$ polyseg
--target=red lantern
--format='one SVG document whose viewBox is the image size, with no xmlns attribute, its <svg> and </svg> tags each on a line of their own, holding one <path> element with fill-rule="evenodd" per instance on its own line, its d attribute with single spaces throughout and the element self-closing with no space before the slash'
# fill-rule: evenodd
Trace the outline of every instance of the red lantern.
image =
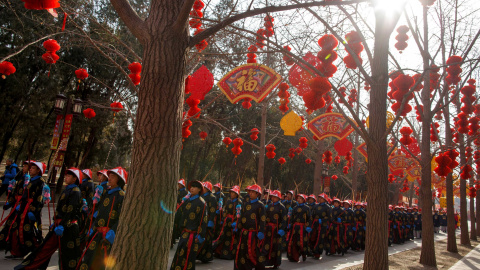
<svg viewBox="0 0 480 270">
<path fill-rule="evenodd" d="M 251 102 L 252 99 L 250 98 L 244 98 L 242 103 L 242 107 L 245 109 L 247 109 L 251 108 L 252 105 Z"/>
<path fill-rule="evenodd" d="M 393 183 L 394 179 L 395 181 L 395 176 L 393 174 L 389 174 L 388 177 L 388 181 L 391 183 Z"/>
<path fill-rule="evenodd" d="M 362 40 L 361 36 L 356 32 L 352 31 L 347 34 L 346 34 L 345 38 L 348 44 L 348 45 L 356 55 L 360 64 L 362 64 L 363 61 L 360 55 L 364 48 L 362 44 L 361 45 Z M 358 67 L 357 64 L 354 59 L 355 59 L 351 53 L 347 51 L 348 54 L 343 60 L 346 65 L 347 68 L 351 69 L 355 69 Z"/>
<path fill-rule="evenodd" d="M 229 145 L 232 141 L 232 139 L 228 137 L 226 137 L 221 141 L 226 145 L 227 149 Z"/>
<path fill-rule="evenodd" d="M 267 152 L 266 155 L 268 159 L 273 159 L 275 157 L 276 153 L 274 152 L 276 148 L 273 144 L 268 144 L 266 147 Z"/>
<path fill-rule="evenodd" d="M 2 78 L 5 79 L 6 77 L 7 76 L 12 74 L 16 72 L 16 69 L 12 63 L 7 61 L 4 61 L 0 63 L 0 74 L 2 74 Z"/>
<path fill-rule="evenodd" d="M 312 161 L 312 160 L 307 158 L 306 161 L 305 159 L 306 164 L 310 164 Z"/>
<path fill-rule="evenodd" d="M 78 80 L 80 81 L 86 79 L 89 75 L 86 69 L 80 68 L 75 71 L 75 74 Z"/>
<path fill-rule="evenodd" d="M 111 110 L 115 113 L 122 111 L 124 108 L 122 104 L 120 103 L 122 102 L 114 102 L 110 104 Z"/>
<path fill-rule="evenodd" d="M 202 131 L 202 133 L 201 131 L 199 135 L 201 139 L 201 140 L 205 140 L 208 134 L 207 133 L 207 132 Z"/>
<path fill-rule="evenodd" d="M 278 162 L 282 165 L 286 163 L 286 162 L 285 158 L 282 157 L 278 159 Z"/>
<path fill-rule="evenodd" d="M 396 40 L 398 41 L 395 45 L 395 46 L 400 52 L 401 53 L 408 45 L 406 41 L 409 39 L 408 35 L 406 34 L 409 30 L 409 28 L 405 25 L 403 25 L 397 28 L 398 35 L 396 36 Z"/>
<path fill-rule="evenodd" d="M 130 70 L 131 74 L 129 74 L 129 77 L 132 81 L 134 85 L 136 85 L 140 84 L 141 76 L 142 65 L 141 64 L 137 62 L 132 62 L 134 63 L 129 64 L 128 69 Z"/>
<path fill-rule="evenodd" d="M 331 179 L 335 181 L 339 178 L 338 177 L 337 175 L 332 175 Z"/>
<path fill-rule="evenodd" d="M 258 134 L 260 133 L 258 129 L 257 128 L 253 128 L 251 131 L 251 133 L 250 138 L 254 141 L 256 141 L 258 138 Z"/>
<path fill-rule="evenodd" d="M 60 5 L 59 0 L 22 0 L 26 9 L 35 10 L 43 10 L 54 9 L 60 7 Z"/>
<path fill-rule="evenodd" d="M 308 139 L 306 137 L 302 137 L 299 139 L 300 145 L 299 143 L 299 147 L 304 149 L 308 147 L 308 143 L 307 145 Z"/>
<path fill-rule="evenodd" d="M 323 161 L 327 164 L 331 164 L 332 160 L 333 160 L 332 157 L 332 152 L 327 150 L 328 151 L 325 151 L 323 155 L 324 155 L 324 159 Z"/>
<path fill-rule="evenodd" d="M 58 59 L 60 58 L 56 53 L 52 52 L 47 52 L 42 55 L 42 59 L 48 64 L 55 64 Z"/>
<path fill-rule="evenodd" d="M 459 75 L 460 75 L 462 71 L 463 70 L 459 67 L 463 60 L 462 57 L 453 55 L 455 56 L 451 56 L 447 59 L 446 63 L 448 66 L 446 70 L 448 75 L 445 79 L 448 85 L 457 85 L 460 81 L 461 79 Z"/>
<path fill-rule="evenodd" d="M 336 156 L 334 160 L 335 162 L 335 163 L 339 164 L 340 162 L 341 161 L 339 156 Z"/>
<path fill-rule="evenodd" d="M 353 149 L 353 144 L 347 139 L 349 138 L 345 138 L 341 140 L 339 140 L 334 144 L 334 148 L 339 156 L 344 156 L 350 151 Z"/>
<path fill-rule="evenodd" d="M 343 171 L 344 174 L 348 174 L 349 173 L 348 169 L 349 171 L 349 167 L 348 166 L 344 166 Z"/>
<path fill-rule="evenodd" d="M 189 106 L 190 107 L 187 113 L 188 118 L 189 117 L 192 117 L 199 118 L 200 116 L 199 112 L 202 110 L 198 107 L 198 105 L 200 102 L 200 100 L 199 99 L 195 99 L 191 97 L 190 97 L 185 101 Z"/>
<path fill-rule="evenodd" d="M 47 50 L 45 51 L 50 52 L 54 53 L 58 51 L 61 48 L 57 41 L 53 39 L 49 39 L 45 41 L 44 40 L 43 47 Z"/>
<path fill-rule="evenodd" d="M 452 170 L 449 166 L 452 161 L 449 156 L 448 154 L 444 153 L 445 154 L 440 153 L 435 159 L 435 161 L 438 165 L 437 166 L 434 170 L 437 174 L 439 176 L 444 177 L 448 175 L 448 174 L 452 172 Z"/>
<path fill-rule="evenodd" d="M 233 141 L 234 146 L 231 150 L 232 152 L 235 156 L 236 158 L 242 151 L 242 149 L 240 148 L 243 144 L 243 140 L 239 138 L 235 138 Z"/>
<path fill-rule="evenodd" d="M 90 108 L 88 108 L 84 110 L 83 109 L 83 113 L 86 118 L 90 119 L 96 116 L 96 114 L 94 110 Z"/>
</svg>

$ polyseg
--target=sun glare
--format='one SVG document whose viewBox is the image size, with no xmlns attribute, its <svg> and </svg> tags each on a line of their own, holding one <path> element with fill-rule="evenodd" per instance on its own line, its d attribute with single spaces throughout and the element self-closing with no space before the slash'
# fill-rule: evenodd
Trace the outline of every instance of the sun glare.
<svg viewBox="0 0 480 270">
<path fill-rule="evenodd" d="M 408 0 L 377 0 L 373 2 L 374 7 L 376 12 L 384 12 L 389 14 L 393 14 L 399 12 L 404 8 L 405 4 Z"/>
</svg>

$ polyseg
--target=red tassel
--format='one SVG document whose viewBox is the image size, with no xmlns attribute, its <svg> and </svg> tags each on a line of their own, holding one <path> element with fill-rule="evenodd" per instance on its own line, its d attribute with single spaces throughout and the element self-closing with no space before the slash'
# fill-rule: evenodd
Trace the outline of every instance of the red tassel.
<svg viewBox="0 0 480 270">
<path fill-rule="evenodd" d="M 60 31 L 64 31 L 65 29 L 67 18 L 68 14 L 67 16 L 67 13 L 64 13 L 64 17 L 63 21 L 62 30 Z"/>
</svg>

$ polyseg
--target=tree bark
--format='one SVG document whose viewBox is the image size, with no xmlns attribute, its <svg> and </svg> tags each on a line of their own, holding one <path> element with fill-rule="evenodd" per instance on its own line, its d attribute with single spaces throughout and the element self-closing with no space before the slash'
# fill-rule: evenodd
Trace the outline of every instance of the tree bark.
<svg viewBox="0 0 480 270">
<path fill-rule="evenodd" d="M 314 173 L 313 192 L 316 196 L 317 195 L 323 192 L 323 183 L 322 174 L 323 166 L 323 162 L 324 142 L 322 141 L 318 141 L 315 164 Z"/>
<path fill-rule="evenodd" d="M 264 180 L 265 160 L 265 154 L 266 148 L 265 150 L 266 142 L 266 130 L 267 112 L 267 108 L 268 104 L 265 100 L 262 104 L 261 120 L 260 137 L 260 143 L 258 165 L 257 180 L 257 184 L 261 186 L 262 188 L 264 185 Z"/>
<path fill-rule="evenodd" d="M 460 241 L 461 245 L 471 246 L 469 237 L 468 220 L 467 206 L 466 193 L 466 179 L 462 179 L 460 176 L 460 202 L 461 232 Z M 459 133 L 460 141 L 459 147 L 460 157 L 460 165 L 462 169 L 466 165 L 465 148 L 464 135 Z"/>
<path fill-rule="evenodd" d="M 477 236 L 480 236 L 480 191 L 477 191 L 476 198 L 475 197 L 476 209 L 477 209 L 475 217 L 476 217 L 476 226 Z M 477 181 L 478 181 L 480 177 L 477 173 Z"/>
<path fill-rule="evenodd" d="M 475 214 L 475 198 L 470 197 L 470 240 L 472 240 L 476 241 L 477 239 L 476 229 Z M 471 174 L 469 186 L 472 187 L 475 185 L 474 175 L 472 170 Z M 470 157 L 468 161 L 468 165 L 472 166 L 472 157 Z M 471 141 L 469 140 L 468 146 L 472 147 L 471 146 Z"/>
<path fill-rule="evenodd" d="M 388 210 L 387 199 L 388 181 L 385 180 L 388 178 L 387 149 L 387 141 L 384 135 L 386 129 L 386 122 L 388 78 L 388 62 L 389 38 L 391 34 L 391 30 L 386 28 L 386 16 L 380 12 L 376 12 L 375 42 L 374 49 L 374 55 L 372 65 L 372 78 L 374 82 L 371 87 L 369 111 L 370 119 L 369 140 L 367 140 L 367 151 L 368 157 L 367 172 L 368 198 L 367 227 L 365 257 L 363 269 L 388 269 L 388 237 L 387 214 Z"/>
<path fill-rule="evenodd" d="M 155 0 L 151 2 L 150 15 L 146 21 L 149 34 L 149 38 L 142 43 L 144 50 L 141 85 L 138 94 L 138 105 L 133 146 L 131 171 L 128 183 L 130 187 L 126 195 L 125 202 L 120 217 L 119 227 L 111 255 L 115 269 L 167 269 L 173 221 L 177 191 L 177 182 L 179 178 L 179 168 L 182 140 L 181 135 L 186 58 L 188 47 L 188 35 L 186 27 L 182 32 L 172 32 L 171 24 L 182 7 L 182 1 L 173 0 L 163 1 Z"/>
<path fill-rule="evenodd" d="M 420 263 L 429 266 L 436 267 L 436 261 L 434 241 L 433 221 L 432 216 L 432 205 L 431 176 L 431 161 L 432 159 L 430 149 L 430 126 L 432 122 L 432 117 L 430 95 L 430 64 L 428 40 L 428 22 L 427 18 L 428 10 L 424 5 L 423 10 L 424 32 L 424 50 L 423 54 L 424 86 L 421 94 L 421 98 L 423 106 L 422 125 L 422 139 L 420 148 L 421 152 L 421 164 L 422 170 L 420 193 L 422 200 L 422 243 L 420 259 Z"/>
</svg>

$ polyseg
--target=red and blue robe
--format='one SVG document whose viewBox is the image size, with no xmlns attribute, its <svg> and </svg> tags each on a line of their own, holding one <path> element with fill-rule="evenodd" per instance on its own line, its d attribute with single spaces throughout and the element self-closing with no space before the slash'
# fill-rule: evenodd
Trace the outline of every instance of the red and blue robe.
<svg viewBox="0 0 480 270">
<path fill-rule="evenodd" d="M 265 257 L 265 266 L 272 266 L 277 267 L 281 265 L 282 254 L 282 235 L 286 235 L 285 234 L 287 226 L 287 211 L 285 207 L 280 201 L 275 203 L 271 202 L 266 209 L 266 234 L 264 243 L 263 252 L 262 252 Z"/>
<path fill-rule="evenodd" d="M 310 213 L 310 208 L 306 205 L 302 203 L 293 208 L 292 213 L 288 226 L 290 228 L 290 232 L 288 241 L 287 256 L 290 261 L 298 262 L 300 255 L 305 259 L 307 254 L 308 248 L 309 233 L 311 220 Z"/>
<path fill-rule="evenodd" d="M 219 236 L 213 243 L 213 247 L 216 257 L 223 259 L 231 260 L 235 258 L 236 250 L 238 242 L 237 234 L 234 232 L 235 226 L 238 222 L 237 214 L 237 210 L 239 214 L 241 210 L 242 200 L 239 198 L 228 200 L 224 207 L 223 214 L 224 219 L 221 227 Z"/>
</svg>

